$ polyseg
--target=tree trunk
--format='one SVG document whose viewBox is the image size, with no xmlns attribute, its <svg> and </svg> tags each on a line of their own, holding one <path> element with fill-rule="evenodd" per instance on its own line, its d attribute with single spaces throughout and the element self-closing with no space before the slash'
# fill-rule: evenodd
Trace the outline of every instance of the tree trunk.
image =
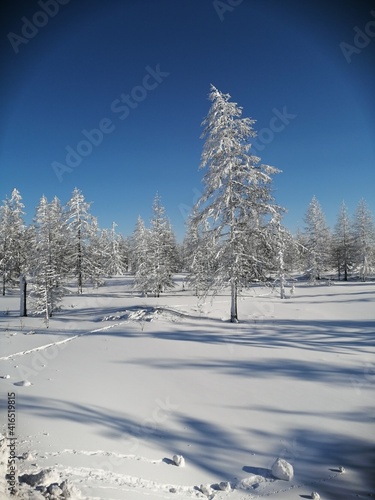
<svg viewBox="0 0 375 500">
<path fill-rule="evenodd" d="M 27 288 L 27 284 L 26 279 L 24 275 L 21 275 L 20 278 L 20 316 L 22 317 L 26 317 L 27 315 L 27 293 L 26 295 Z"/>
<path fill-rule="evenodd" d="M 234 323 L 238 323 L 237 304 L 237 285 L 235 279 L 232 278 L 231 283 L 231 322 Z"/>
<path fill-rule="evenodd" d="M 77 271 L 78 277 L 77 275 L 78 281 L 78 294 L 82 294 L 83 279 L 82 274 L 82 255 L 81 234 L 81 230 L 79 227 L 78 232 L 77 255 Z"/>
<path fill-rule="evenodd" d="M 285 291 L 285 284 L 284 265 L 284 260 L 283 251 L 281 248 L 278 255 L 279 261 L 279 272 L 280 292 L 280 296 L 281 300 L 286 298 Z"/>
<path fill-rule="evenodd" d="M 48 283 L 46 279 L 45 286 L 45 320 L 46 328 L 50 327 L 49 326 L 49 320 L 50 316 L 48 294 Z"/>
<path fill-rule="evenodd" d="M 6 288 L 6 284 L 5 271 L 3 274 L 3 282 L 2 291 L 2 295 L 5 296 Z"/>
</svg>

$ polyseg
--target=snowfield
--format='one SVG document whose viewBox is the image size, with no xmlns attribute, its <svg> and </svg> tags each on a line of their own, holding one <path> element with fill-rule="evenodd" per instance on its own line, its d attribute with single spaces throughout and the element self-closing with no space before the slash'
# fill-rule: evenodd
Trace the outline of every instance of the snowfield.
<svg viewBox="0 0 375 500">
<path fill-rule="evenodd" d="M 18 498 L 70 498 L 114 500 L 130 500 L 211 498 L 241 500 L 264 497 L 283 499 L 313 498 L 330 499 L 375 498 L 375 428 L 374 424 L 375 378 L 374 349 L 375 331 L 375 282 L 355 282 L 311 285 L 297 281 L 294 295 L 282 301 L 270 288 L 258 286 L 243 292 L 239 301 L 239 324 L 228 323 L 230 298 L 229 291 L 203 303 L 182 287 L 182 276 L 178 276 L 176 288 L 158 298 L 141 296 L 132 291 L 132 277 L 112 278 L 100 289 L 87 288 L 82 296 L 72 295 L 64 298 L 62 311 L 52 318 L 48 330 L 39 317 L 18 318 L 19 301 L 17 292 L 0 298 L 0 383 L 2 398 L 1 421 L 5 435 L 7 419 L 7 393 L 16 393 L 17 474 L 25 481 L 19 490 Z M 276 479 L 271 470 L 278 457 L 289 463 L 293 472 L 289 480 Z M 3 485 L 5 468 L 3 462 L 1 469 Z"/>
</svg>

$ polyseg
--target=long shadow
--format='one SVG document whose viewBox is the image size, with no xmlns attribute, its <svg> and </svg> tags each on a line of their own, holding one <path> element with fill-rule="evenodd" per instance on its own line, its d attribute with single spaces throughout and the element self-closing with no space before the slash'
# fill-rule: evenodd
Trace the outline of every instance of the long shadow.
<svg viewBox="0 0 375 500">
<path fill-rule="evenodd" d="M 300 498 L 311 498 L 310 491 L 318 491 L 322 499 L 329 500 L 360 498 L 373 498 L 375 494 L 375 445 L 374 440 L 364 439 L 327 431 L 323 428 L 319 430 L 304 427 L 292 428 L 283 432 L 284 449 L 275 450 L 275 454 L 269 461 L 270 466 L 277 457 L 283 458 L 292 464 L 294 468 L 295 478 L 299 486 L 298 490 Z M 244 471 L 252 474 L 256 474 L 267 478 L 272 476 L 270 469 L 260 468 L 255 465 L 251 464 L 243 467 Z M 265 430 L 261 432 L 265 440 L 270 439 L 277 441 L 277 436 Z M 349 477 L 341 481 L 340 467 L 344 468 Z M 253 431 L 249 430 L 249 436 L 252 436 Z"/>
<path fill-rule="evenodd" d="M 186 360 L 188 361 L 164 359 L 142 359 L 128 359 L 124 360 L 124 364 L 146 365 L 153 368 L 171 371 L 174 370 L 199 370 L 214 371 L 218 373 L 234 376 L 244 376 L 255 381 L 262 378 L 270 378 L 285 377 L 294 379 L 347 386 L 352 384 L 354 390 L 356 381 L 364 380 L 364 371 L 363 366 L 351 367 L 353 368 L 334 366 L 330 363 L 306 361 L 287 358 L 263 358 L 259 360 L 228 359 L 200 361 Z"/>
<path fill-rule="evenodd" d="M 118 441 L 121 448 L 121 453 L 132 453 L 131 447 L 134 443 L 134 439 L 138 439 L 148 442 L 155 443 L 164 448 L 165 455 L 183 454 L 187 462 L 204 471 L 211 473 L 220 480 L 228 480 L 228 472 L 231 468 L 230 463 L 230 457 L 233 452 L 240 451 L 247 451 L 243 443 L 239 441 L 226 427 L 215 425 L 210 422 L 197 419 L 176 412 L 168 415 L 168 420 L 172 419 L 179 424 L 183 431 L 171 431 L 168 425 L 153 423 L 149 426 L 143 425 L 141 419 L 135 419 L 123 414 L 116 414 L 98 406 L 85 406 L 81 404 L 66 401 L 30 396 L 24 396 L 18 400 L 18 411 L 48 419 L 55 419 L 62 422 L 67 421 L 94 427 L 98 434 Z M 172 462 L 164 457 L 163 462 L 168 465 Z M 194 451 L 189 453 L 187 445 Z"/>
<path fill-rule="evenodd" d="M 183 453 L 187 462 L 206 472 L 213 474 L 218 480 L 232 480 L 240 471 L 233 469 L 232 461 L 233 455 L 239 452 L 250 452 L 248 445 L 253 430 L 248 431 L 250 436 L 243 435 L 241 442 L 225 427 L 175 412 L 168 417 L 179 424 L 180 431 L 171 431 L 168 425 L 146 428 L 136 419 L 123 414 L 116 414 L 98 406 L 87 406 L 66 401 L 29 396 L 23 396 L 18 403 L 19 411 L 40 417 L 73 422 L 87 426 L 95 426 L 95 433 L 117 440 L 122 453 L 127 453 L 126 443 L 131 436 L 163 447 L 168 457 L 173 453 Z M 299 484 L 303 483 L 307 491 L 318 490 L 322 497 L 328 500 L 335 500 L 339 498 L 354 498 L 358 496 L 370 497 L 375 491 L 375 477 L 373 473 L 375 465 L 375 445 L 369 440 L 358 439 L 347 435 L 306 428 L 291 428 L 282 434 L 287 442 L 300 444 L 303 451 L 295 454 L 295 447 L 285 458 L 293 464 Z M 337 475 L 339 466 L 343 466 L 349 473 L 355 473 L 358 480 L 346 482 L 341 487 L 339 481 L 324 480 Z M 270 469 L 260 468 L 250 462 L 241 468 L 246 473 L 270 477 Z M 266 439 L 273 439 L 276 443 L 278 436 L 266 431 L 261 431 Z M 262 455 L 271 462 L 277 457 L 267 454 Z M 188 443 L 194 451 L 186 452 Z M 163 463 L 170 464 L 169 459 L 164 458 Z M 305 492 L 300 488 L 301 497 Z"/>
<path fill-rule="evenodd" d="M 357 348 L 361 353 L 368 352 L 375 346 L 375 321 L 319 320 L 306 321 L 296 320 L 283 320 L 271 321 L 267 319 L 255 322 L 251 320 L 237 324 L 226 323 L 214 319 L 200 318 L 198 322 L 184 318 L 182 322 L 173 322 L 173 327 L 165 330 L 150 330 L 144 329 L 143 335 L 148 337 L 181 342 L 188 342 L 208 344 L 243 346 L 261 347 L 266 349 L 285 348 L 291 347 L 322 352 L 347 353 Z M 116 328 L 107 332 L 106 335 L 122 336 L 127 337 L 138 334 L 130 330 L 120 331 Z"/>
<path fill-rule="evenodd" d="M 38 333 L 53 334 L 57 336 L 89 333 L 91 329 L 83 329 L 80 323 L 84 315 L 91 316 L 97 326 L 92 329 L 98 329 L 114 325 L 113 328 L 89 334 L 94 336 L 98 335 L 113 336 L 117 338 L 131 338 L 140 336 L 139 326 L 142 326 L 142 336 L 155 339 L 202 344 L 225 345 L 236 347 L 256 347 L 266 349 L 274 349 L 295 348 L 314 351 L 340 353 L 351 353 L 357 350 L 358 354 L 372 353 L 375 345 L 375 322 L 364 320 L 353 321 L 345 320 L 279 320 L 261 319 L 256 321 L 250 320 L 237 324 L 226 323 L 218 319 L 202 317 L 178 312 L 170 308 L 160 308 L 177 320 L 169 321 L 161 316 L 149 329 L 147 323 L 138 325 L 136 320 L 128 319 L 124 316 L 112 321 L 102 321 L 105 316 L 126 313 L 116 308 L 101 308 L 100 310 L 93 308 L 67 315 L 63 314 L 54 316 L 51 321 L 49 329 L 39 328 Z M 146 306 L 135 306 L 125 309 L 131 312 L 146 309 Z M 66 326 L 62 328 L 53 325 L 54 318 Z M 116 322 L 127 322 L 122 325 L 116 325 Z"/>
<path fill-rule="evenodd" d="M 295 430 L 291 429 L 287 439 L 291 442 L 303 443 L 304 451 L 302 455 L 289 458 L 295 464 L 298 472 L 298 462 L 305 464 L 308 472 L 312 468 L 322 471 L 326 476 L 333 475 L 339 475 L 338 467 L 343 466 L 348 473 L 355 473 L 358 479 L 355 483 L 344 481 L 341 486 L 339 480 L 333 481 L 312 480 L 308 473 L 302 477 L 302 482 L 309 485 L 312 490 L 318 490 L 322 498 L 329 500 L 335 500 L 339 498 L 370 498 L 375 496 L 375 445 L 373 441 L 351 437 L 347 435 L 322 431 L 313 431 L 309 429 L 301 429 Z M 323 464 L 331 464 L 330 468 L 323 470 Z"/>
</svg>

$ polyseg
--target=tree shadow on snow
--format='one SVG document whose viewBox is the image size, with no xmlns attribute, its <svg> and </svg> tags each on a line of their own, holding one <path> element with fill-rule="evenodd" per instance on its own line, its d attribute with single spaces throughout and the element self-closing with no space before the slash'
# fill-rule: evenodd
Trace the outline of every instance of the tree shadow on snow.
<svg viewBox="0 0 375 500">
<path fill-rule="evenodd" d="M 186 360 L 178 359 L 174 360 L 168 359 L 153 358 L 127 359 L 123 362 L 127 364 L 143 365 L 157 369 L 172 371 L 185 370 L 215 372 L 225 375 L 247 377 L 255 382 L 262 378 L 276 379 L 280 377 L 287 377 L 293 379 L 347 386 L 353 386 L 353 396 L 356 390 L 370 386 L 362 363 L 355 367 L 349 367 L 333 365 L 329 362 L 317 361 L 310 361 L 286 358 L 265 358 L 251 360 L 247 359 L 229 358 L 218 360 L 204 360 L 195 361 L 194 358 Z"/>
<path fill-rule="evenodd" d="M 80 425 L 93 427 L 96 434 L 115 440 L 118 444 L 118 452 L 125 454 L 134 454 L 134 444 L 138 440 L 155 444 L 164 449 L 165 456 L 162 460 L 167 466 L 173 464 L 172 460 L 165 457 L 179 454 L 184 456 L 186 461 L 202 470 L 210 473 L 219 480 L 227 480 L 237 472 L 233 466 L 233 452 L 240 451 L 246 451 L 244 444 L 225 427 L 174 412 L 169 414 L 165 424 L 152 422 L 148 425 L 144 420 L 132 418 L 124 413 L 119 414 L 99 406 L 79 404 L 61 400 L 22 395 L 18 400 L 18 411 L 47 420 L 54 419 L 61 422 L 62 427 L 65 421 Z M 179 425 L 179 430 L 171 430 L 167 423 L 172 420 Z"/>
<path fill-rule="evenodd" d="M 203 471 L 210 473 L 218 481 L 238 479 L 241 475 L 241 471 L 247 474 L 254 474 L 269 478 L 271 473 L 270 469 L 253 465 L 239 465 L 234 458 L 237 454 L 250 453 L 253 432 L 276 443 L 280 441 L 280 435 L 266 430 L 245 429 L 240 438 L 232 433 L 230 429 L 213 423 L 176 412 L 170 413 L 167 423 L 149 427 L 123 413 L 113 413 L 102 407 L 31 396 L 21 396 L 18 401 L 19 411 L 45 419 L 55 419 L 62 422 L 71 422 L 81 425 L 94 427 L 94 433 L 114 439 L 118 444 L 118 451 L 125 454 L 131 452 L 130 448 L 135 439 L 143 440 L 164 449 L 167 456 L 175 453 L 183 455 L 188 463 Z M 282 434 L 287 447 L 282 450 L 275 450 L 275 454 L 265 453 L 258 449 L 254 459 L 263 464 L 271 464 L 279 455 L 293 464 L 298 484 L 311 491 L 316 489 L 324 499 L 350 498 L 362 495 L 367 497 L 375 492 L 374 472 L 375 460 L 375 450 L 372 442 L 342 434 L 300 427 L 287 430 Z M 354 473 L 357 480 L 340 483 L 340 475 L 334 470 L 343 465 L 349 475 Z M 178 430 L 172 430 L 168 422 L 173 421 L 178 424 Z M 163 463 L 171 465 L 171 459 L 163 458 Z M 329 480 L 338 475 L 334 481 Z"/>
<path fill-rule="evenodd" d="M 151 337 L 160 339 L 202 343 L 223 344 L 238 346 L 250 346 L 271 349 L 289 347 L 296 347 L 307 350 L 334 352 L 345 352 L 350 351 L 355 347 L 359 347 L 363 350 L 374 346 L 375 321 L 317 320 L 270 320 L 266 319 L 243 321 L 238 324 L 224 324 L 216 319 L 216 328 L 209 324 L 215 321 L 204 318 L 198 323 L 191 323 L 185 322 L 178 325 L 171 331 L 161 331 L 143 332 Z"/>
</svg>

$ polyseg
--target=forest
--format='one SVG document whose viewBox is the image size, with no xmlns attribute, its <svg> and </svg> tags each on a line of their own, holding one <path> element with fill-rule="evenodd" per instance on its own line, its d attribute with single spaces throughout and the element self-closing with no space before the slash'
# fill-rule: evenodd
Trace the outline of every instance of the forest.
<svg viewBox="0 0 375 500">
<path fill-rule="evenodd" d="M 254 120 L 242 117 L 242 108 L 230 101 L 230 96 L 212 86 L 210 96 L 212 105 L 203 123 L 204 130 L 202 136 L 205 140 L 200 168 L 205 170 L 203 178 L 204 190 L 188 218 L 185 237 L 182 243 L 178 243 L 160 197 L 156 194 L 153 204 L 152 218 L 147 226 L 140 216 L 131 235 L 117 234 L 115 222 L 111 228 L 101 229 L 81 190 L 75 188 L 69 200 L 64 204 L 56 197 L 49 202 L 45 196 L 41 197 L 31 224 L 24 223 L 24 207 L 20 192 L 16 189 L 4 200 L 0 210 L 0 271 L 2 278 L 2 296 L 11 287 L 19 286 L 20 277 L 26 278 L 30 313 L 44 315 L 46 322 L 59 309 L 63 296 L 67 293 L 66 284 L 75 282 L 78 294 L 82 294 L 84 286 L 88 284 L 98 287 L 109 277 L 131 273 L 134 277 L 134 290 L 141 294 L 158 296 L 165 291 L 174 287 L 173 275 L 178 272 L 186 272 L 186 283 L 198 297 L 214 294 L 228 286 L 231 291 L 231 322 L 238 322 L 237 297 L 242 289 L 260 282 L 279 287 L 281 298 L 285 298 L 285 284 L 293 274 L 313 282 L 323 278 L 345 280 L 351 278 L 365 281 L 373 272 L 375 264 L 375 221 L 364 199 L 360 200 L 354 214 L 350 216 L 344 202 L 338 209 L 337 221 L 333 228 L 328 227 L 323 209 L 315 195 L 308 205 L 304 218 L 305 227 L 293 235 L 281 222 L 286 209 L 277 205 L 272 194 L 272 178 L 280 170 L 260 163 L 260 158 L 252 154 L 250 140 L 257 136 L 252 127 Z"/>
</svg>

